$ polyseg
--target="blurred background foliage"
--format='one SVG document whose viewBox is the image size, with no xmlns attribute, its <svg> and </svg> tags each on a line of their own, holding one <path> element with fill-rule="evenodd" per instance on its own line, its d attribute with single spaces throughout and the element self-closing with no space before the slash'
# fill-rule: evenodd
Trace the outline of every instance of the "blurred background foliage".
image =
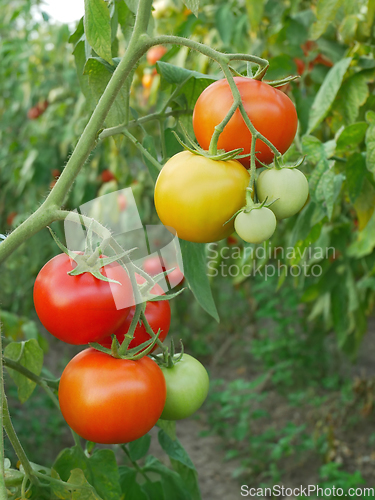
<svg viewBox="0 0 375 500">
<path fill-rule="evenodd" d="M 265 80 L 280 79 L 294 73 L 301 77 L 283 88 L 296 105 L 300 125 L 294 144 L 285 156 L 291 162 L 306 154 L 303 168 L 310 182 L 310 201 L 300 214 L 278 225 L 278 230 L 267 248 L 271 256 L 253 259 L 249 246 L 233 236 L 217 245 L 215 259 L 207 248 L 213 292 L 221 320 L 219 325 L 198 306 L 188 291 L 173 301 L 173 331 L 192 353 L 206 360 L 215 379 L 204 417 L 212 430 L 224 438 L 228 459 L 238 459 L 237 474 L 267 482 L 285 479 L 314 456 L 314 477 L 332 484 L 357 485 L 374 482 L 375 442 L 373 431 L 374 369 L 362 356 L 373 344 L 373 323 L 367 323 L 373 312 L 375 293 L 375 165 L 374 22 L 375 4 L 373 0 L 258 0 L 202 1 L 197 18 L 177 0 L 155 0 L 150 31 L 189 37 L 223 51 L 253 53 L 271 61 Z M 0 22 L 0 139 L 0 233 L 5 235 L 23 221 L 39 204 L 53 186 L 82 131 L 109 72 L 85 41 L 81 22 L 76 29 L 54 23 L 44 12 L 41 2 L 20 0 L 3 4 Z M 176 116 L 133 126 L 132 133 L 162 162 L 180 150 L 171 130 L 181 133 L 180 122 L 191 132 L 191 115 L 195 100 L 203 89 L 221 75 L 215 63 L 185 48 L 167 48 L 159 61 L 146 55 L 135 70 L 130 95 L 132 121 L 166 107 Z M 66 207 L 71 210 L 96 197 L 131 185 L 144 223 L 159 223 L 153 205 L 153 185 L 144 160 L 133 144 L 117 136 L 99 143 L 69 194 Z M 1 316 L 6 336 L 15 340 L 37 338 L 45 351 L 49 348 L 36 325 L 32 299 L 33 280 L 44 263 L 59 251 L 45 230 L 20 247 L 3 266 L 1 276 Z M 124 55 L 136 1 L 112 0 L 110 4 L 113 37 L 112 54 L 115 59 Z M 261 270 L 279 263 L 287 265 L 280 277 L 243 276 L 244 266 L 254 265 Z M 305 264 L 310 271 L 315 264 L 321 266 L 321 276 L 292 276 L 291 268 Z M 91 78 L 87 61 L 103 75 L 98 85 Z M 360 371 L 350 367 L 348 359 L 362 366 L 361 378 L 351 378 Z M 246 75 L 247 67 L 239 61 L 235 70 Z M 285 410 L 282 416 L 274 417 L 276 405 Z M 233 264 L 238 271 L 231 276 L 227 269 Z M 51 432 L 59 434 L 51 420 Z M 318 257 L 313 249 L 324 249 Z"/>
</svg>

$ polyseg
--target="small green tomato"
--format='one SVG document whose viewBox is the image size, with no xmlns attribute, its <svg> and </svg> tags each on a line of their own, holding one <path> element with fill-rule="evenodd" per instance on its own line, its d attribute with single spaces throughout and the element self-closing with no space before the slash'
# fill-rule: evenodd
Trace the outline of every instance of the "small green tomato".
<svg viewBox="0 0 375 500">
<path fill-rule="evenodd" d="M 304 174 L 299 170 L 295 168 L 273 168 L 264 170 L 260 175 L 256 184 L 259 201 L 262 202 L 267 198 L 267 202 L 270 203 L 276 200 L 270 207 L 270 208 L 279 220 L 293 216 L 301 210 L 305 204 L 308 197 L 309 189 L 307 180 Z"/>
<path fill-rule="evenodd" d="M 267 207 L 256 208 L 247 213 L 245 211 L 241 212 L 236 216 L 234 225 L 237 233 L 244 241 L 255 244 L 264 242 L 272 236 L 276 227 L 276 218 L 273 212 Z"/>
<path fill-rule="evenodd" d="M 167 394 L 166 402 L 160 418 L 166 420 L 178 420 L 186 418 L 195 413 L 201 406 L 207 397 L 209 386 L 209 378 L 206 370 L 200 362 L 188 354 L 184 353 L 182 359 L 175 364 L 171 368 L 161 367 L 166 382 Z"/>
</svg>

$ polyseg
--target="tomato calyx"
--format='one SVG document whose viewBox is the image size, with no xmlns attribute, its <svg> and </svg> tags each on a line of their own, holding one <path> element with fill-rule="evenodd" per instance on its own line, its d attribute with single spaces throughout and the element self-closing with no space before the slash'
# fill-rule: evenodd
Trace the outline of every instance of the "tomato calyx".
<svg viewBox="0 0 375 500">
<path fill-rule="evenodd" d="M 287 165 L 283 163 L 283 159 L 282 155 L 278 156 L 275 156 L 274 161 L 271 165 L 267 165 L 261 162 L 259 162 L 262 166 L 270 170 L 275 168 L 279 170 L 284 168 L 291 169 L 299 168 L 303 163 L 306 157 L 306 155 L 305 155 L 298 160 L 294 165 Z"/>
<path fill-rule="evenodd" d="M 171 341 L 170 350 L 167 346 L 163 350 L 163 352 L 157 355 L 151 354 L 152 358 L 156 361 L 159 366 L 167 368 L 171 368 L 183 358 L 184 352 L 184 348 L 183 344 L 181 340 L 180 341 L 181 350 L 179 354 L 176 354 L 175 347 L 173 339 Z"/>
<path fill-rule="evenodd" d="M 189 142 L 190 146 L 183 142 L 175 131 L 172 131 L 176 138 L 176 139 L 184 149 L 194 154 L 216 161 L 227 161 L 244 157 L 250 155 L 239 155 L 243 152 L 243 148 L 238 148 L 230 151 L 226 151 L 223 149 L 218 150 L 216 154 L 211 154 L 196 144 L 194 140 L 190 137 L 185 128 L 181 126 L 187 141 Z"/>
<path fill-rule="evenodd" d="M 78 253 L 70 250 L 64 246 L 50 227 L 48 228 L 54 240 L 60 249 L 76 263 L 76 267 L 67 273 L 69 276 L 77 276 L 86 273 L 90 273 L 96 278 L 102 281 L 113 283 L 122 285 L 119 281 L 107 277 L 102 274 L 101 269 L 105 266 L 117 261 L 132 252 L 133 248 L 120 254 L 115 255 L 111 257 L 102 257 L 102 249 L 100 245 L 93 249 L 92 238 L 92 222 L 88 228 L 86 240 L 85 251 L 82 253 Z"/>
</svg>

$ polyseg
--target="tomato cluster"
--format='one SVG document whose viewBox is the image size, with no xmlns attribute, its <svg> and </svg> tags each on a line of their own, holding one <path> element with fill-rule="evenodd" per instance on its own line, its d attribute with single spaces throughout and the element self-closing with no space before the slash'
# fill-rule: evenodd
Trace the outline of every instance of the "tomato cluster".
<svg viewBox="0 0 375 500">
<path fill-rule="evenodd" d="M 69 362 L 62 374 L 59 386 L 59 400 L 62 413 L 69 426 L 80 436 L 90 441 L 105 444 L 119 444 L 136 440 L 148 432 L 160 418 L 176 420 L 188 417 L 200 407 L 207 395 L 208 389 L 208 378 L 206 370 L 198 361 L 186 354 L 174 361 L 165 356 L 156 358 L 158 362 L 144 355 L 144 344 L 151 341 L 148 327 L 164 341 L 170 328 L 171 312 L 168 300 L 152 300 L 142 307 L 145 320 L 138 321 L 126 354 L 119 355 L 118 347 L 125 339 L 133 320 L 136 309 L 131 281 L 125 268 L 115 262 L 102 264 L 99 259 L 96 264 L 103 278 L 98 277 L 96 272 L 85 271 L 80 274 L 73 274 L 85 259 L 87 254 L 77 253 L 68 255 L 62 253 L 50 260 L 39 272 L 34 285 L 34 300 L 35 308 L 41 322 L 50 333 L 66 343 L 80 345 L 99 343 L 98 349 L 91 347 L 84 349 Z M 156 283 L 149 293 L 158 297 L 164 295 L 162 288 Z M 145 284 L 145 278 L 135 274 L 138 285 Z M 185 399 L 180 396 L 186 391 L 191 395 Z M 106 258 L 101 254 L 98 259 Z"/>
<path fill-rule="evenodd" d="M 196 138 L 202 149 L 184 151 L 175 155 L 165 164 L 158 177 L 155 188 L 155 206 L 161 222 L 182 239 L 199 243 L 207 243 L 229 237 L 234 229 L 243 240 L 252 243 L 260 243 L 270 238 L 275 230 L 277 220 L 292 216 L 302 209 L 308 198 L 308 183 L 302 172 L 293 167 L 281 167 L 279 157 L 274 158 L 274 152 L 265 140 L 269 141 L 281 155 L 289 148 L 296 134 L 298 122 L 296 110 L 290 98 L 284 93 L 267 83 L 247 77 L 234 77 L 234 81 L 242 100 L 243 110 L 257 131 L 264 139 L 257 138 L 255 142 L 255 167 L 266 166 L 256 181 L 256 190 L 252 189 L 255 179 L 250 180 L 249 172 L 251 151 L 252 135 L 238 107 L 220 133 L 217 144 L 218 152 L 215 156 L 209 154 L 211 141 L 215 131 L 225 118 L 233 105 L 234 100 L 230 86 L 226 79 L 219 80 L 208 86 L 199 97 L 193 110 L 193 127 Z M 229 158 L 230 152 L 242 150 L 239 160 Z M 275 168 L 267 167 L 274 160 Z"/>
</svg>

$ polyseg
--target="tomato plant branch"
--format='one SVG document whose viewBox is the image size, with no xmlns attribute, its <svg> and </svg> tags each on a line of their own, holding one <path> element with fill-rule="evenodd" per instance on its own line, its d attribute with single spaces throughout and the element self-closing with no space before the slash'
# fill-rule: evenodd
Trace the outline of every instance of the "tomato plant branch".
<svg viewBox="0 0 375 500">
<path fill-rule="evenodd" d="M 7 367 L 17 371 L 23 375 L 37 384 L 44 388 L 46 386 L 49 388 L 58 389 L 59 384 L 58 380 L 45 379 L 35 374 L 19 363 L 11 359 L 4 356 L 3 359 L 4 366 L 8 366 Z"/>
<path fill-rule="evenodd" d="M 113 127 L 104 129 L 99 135 L 99 141 L 103 140 L 108 137 L 119 134 L 123 133 L 124 129 L 142 125 L 145 123 L 155 120 L 159 120 L 162 116 L 164 118 L 173 117 L 177 117 L 183 115 L 188 115 L 193 113 L 193 109 L 186 109 L 182 110 L 174 110 L 167 112 L 157 112 L 149 114 L 143 117 L 138 118 L 135 120 L 131 120 L 127 125 L 123 124 Z"/>
<path fill-rule="evenodd" d="M 158 160 L 151 155 L 147 150 L 128 130 L 124 129 L 122 132 L 137 148 L 159 171 L 161 170 L 162 166 L 158 161 Z"/>
<path fill-rule="evenodd" d="M 130 454 L 126 446 L 127 445 L 121 445 L 121 448 L 127 456 L 129 460 L 138 473 L 142 475 L 146 480 L 147 482 L 151 482 L 147 475 L 143 470 L 138 464 L 137 462 L 132 459 Z"/>
<path fill-rule="evenodd" d="M 36 483 L 35 479 L 34 472 L 27 456 L 22 446 L 14 429 L 10 416 L 7 401 L 4 394 L 3 401 L 3 425 L 5 430 L 14 450 L 20 461 L 22 465 L 26 475 L 30 478 L 30 481 Z"/>
</svg>

